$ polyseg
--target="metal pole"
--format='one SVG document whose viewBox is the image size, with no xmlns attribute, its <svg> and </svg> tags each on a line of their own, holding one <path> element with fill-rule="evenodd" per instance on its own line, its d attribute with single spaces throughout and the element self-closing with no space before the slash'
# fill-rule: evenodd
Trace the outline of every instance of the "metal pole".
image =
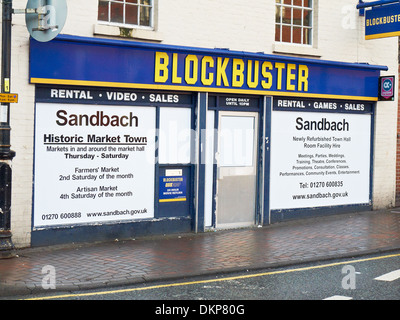
<svg viewBox="0 0 400 320">
<path fill-rule="evenodd" d="M 394 3 L 399 3 L 400 1 L 398 0 L 382 0 L 378 1 L 368 2 L 364 3 L 363 1 L 359 1 L 359 4 L 357 4 L 356 8 L 359 9 L 371 7 L 376 6 L 384 5 Z"/>
<path fill-rule="evenodd" d="M 12 179 L 11 160 L 15 157 L 15 152 L 10 149 L 10 103 L 1 103 L 0 110 L 0 258 L 9 258 L 15 256 L 15 249 L 11 237 L 11 183 Z M 10 87 L 11 83 L 10 79 L 11 71 L 11 39 L 12 17 L 12 0 L 2 0 L 2 49 L 1 72 L 1 93 L 10 93 Z"/>
</svg>

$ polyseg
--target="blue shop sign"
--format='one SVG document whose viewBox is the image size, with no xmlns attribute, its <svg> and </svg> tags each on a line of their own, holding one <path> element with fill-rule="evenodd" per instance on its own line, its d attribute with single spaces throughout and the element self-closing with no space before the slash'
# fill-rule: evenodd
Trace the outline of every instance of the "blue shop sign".
<svg viewBox="0 0 400 320">
<path fill-rule="evenodd" d="M 400 35 L 400 4 L 396 3 L 372 8 L 371 10 L 366 11 L 365 26 L 365 40 L 373 39 L 398 36 Z"/>
<path fill-rule="evenodd" d="M 208 49 L 103 39 L 61 35 L 49 42 L 41 42 L 31 39 L 30 48 L 30 82 L 36 84 L 49 84 L 138 89 L 165 90 L 235 94 L 247 94 L 334 99 L 378 101 L 378 80 L 381 70 L 387 70 L 387 67 L 364 64 L 329 61 L 245 52 L 217 49 Z"/>
</svg>

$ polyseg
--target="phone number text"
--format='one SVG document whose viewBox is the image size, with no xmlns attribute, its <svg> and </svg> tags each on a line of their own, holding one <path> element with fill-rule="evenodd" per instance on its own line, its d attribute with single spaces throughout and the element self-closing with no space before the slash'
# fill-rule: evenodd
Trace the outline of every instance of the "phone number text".
<svg viewBox="0 0 400 320">
<path fill-rule="evenodd" d="M 343 181 L 317 181 L 315 182 L 300 182 L 299 184 L 301 189 L 310 188 L 326 188 L 324 187 L 331 188 L 336 188 L 345 186 Z"/>
</svg>

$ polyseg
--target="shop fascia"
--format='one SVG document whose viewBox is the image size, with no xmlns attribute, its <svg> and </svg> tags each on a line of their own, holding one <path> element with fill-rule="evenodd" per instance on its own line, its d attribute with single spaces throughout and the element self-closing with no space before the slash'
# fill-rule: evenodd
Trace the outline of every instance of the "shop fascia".
<svg viewBox="0 0 400 320">
<path fill-rule="evenodd" d="M 176 46 L 100 39 L 61 35 L 49 43 L 40 43 L 31 38 L 30 49 L 30 83 L 35 84 L 58 85 L 71 85 L 78 89 L 85 87 L 97 87 L 153 90 L 154 94 L 162 90 L 176 90 L 190 92 L 203 92 L 235 94 L 249 94 L 282 96 L 372 101 L 377 101 L 378 89 L 377 81 L 381 70 L 387 70 L 388 67 L 365 64 L 330 61 L 235 51 L 220 49 L 192 48 Z M 69 65 L 75 65 L 78 61 L 86 61 L 81 69 L 68 68 Z M 108 68 L 99 68 L 106 61 L 110 61 Z M 109 99 L 120 100 L 112 96 L 115 89 L 111 89 Z M 131 97 L 121 97 L 122 101 L 131 99 Z M 165 102 L 157 98 L 155 102 Z"/>
</svg>

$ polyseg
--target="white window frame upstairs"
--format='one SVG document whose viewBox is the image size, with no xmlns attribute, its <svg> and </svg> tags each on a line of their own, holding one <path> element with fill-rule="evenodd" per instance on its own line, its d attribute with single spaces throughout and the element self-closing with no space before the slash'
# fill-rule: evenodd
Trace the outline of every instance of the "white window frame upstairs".
<svg viewBox="0 0 400 320">
<path fill-rule="evenodd" d="M 137 4 L 127 1 L 129 0 L 99 0 L 98 3 L 99 11 L 100 9 L 100 3 L 102 2 L 108 4 L 108 15 L 107 20 L 100 20 L 98 16 L 98 24 L 102 24 L 106 25 L 122 27 L 129 28 L 137 28 L 150 30 L 154 30 L 154 15 L 155 7 L 154 0 L 148 0 L 151 4 L 143 4 L 144 0 L 137 0 Z M 111 4 L 123 4 L 123 22 L 117 22 L 111 21 Z M 126 23 L 126 6 L 138 6 L 137 13 L 137 24 Z M 142 7 L 146 8 L 150 8 L 149 25 L 141 25 L 141 9 Z"/>
<path fill-rule="evenodd" d="M 308 46 L 313 46 L 314 21 L 314 17 L 315 1 L 311 0 L 307 0 L 310 2 L 310 7 L 304 6 L 304 3 L 306 0 L 276 0 L 275 3 L 276 16 L 275 23 L 275 42 L 280 43 Z M 301 28 L 301 39 L 300 43 L 294 41 L 293 37 L 294 33 L 294 28 Z M 296 10 L 301 10 L 301 21 L 299 25 L 294 22 L 294 17 L 293 12 L 294 8 Z M 291 10 L 290 19 L 290 23 L 283 21 L 283 10 Z M 283 27 L 290 28 L 290 41 L 283 41 L 284 34 Z M 311 14 L 310 25 L 305 25 L 304 16 L 305 10 Z M 307 30 L 310 34 L 308 35 L 309 43 L 305 42 L 304 31 Z M 276 33 L 279 26 L 279 39 L 276 39 Z M 297 4 L 301 1 L 301 5 Z M 279 21 L 276 20 L 279 18 Z"/>
</svg>

